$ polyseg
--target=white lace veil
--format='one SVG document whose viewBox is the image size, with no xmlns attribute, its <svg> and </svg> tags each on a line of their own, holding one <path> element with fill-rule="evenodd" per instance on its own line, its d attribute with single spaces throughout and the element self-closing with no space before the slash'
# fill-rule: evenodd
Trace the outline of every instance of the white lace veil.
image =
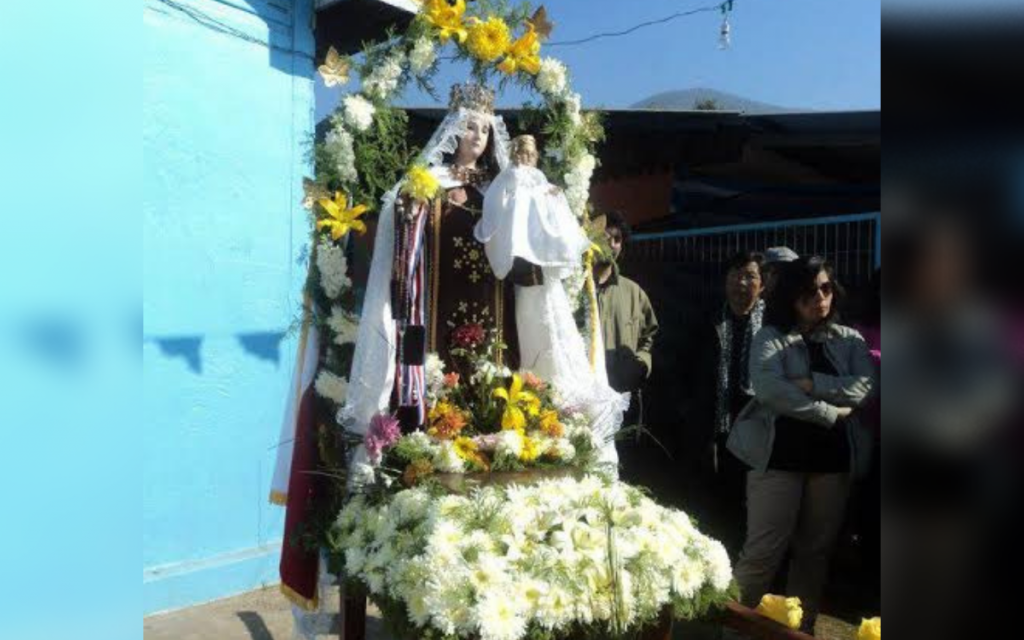
<svg viewBox="0 0 1024 640">
<path fill-rule="evenodd" d="M 346 401 L 338 413 L 337 422 L 352 435 L 362 436 L 367 432 L 371 418 L 377 413 L 388 410 L 395 373 L 395 322 L 391 313 L 390 286 L 394 244 L 394 207 L 400 184 L 387 192 L 382 199 L 371 264 L 357 337 Z M 490 123 L 493 152 L 497 170 L 503 170 L 510 162 L 510 141 L 504 121 L 500 116 L 459 107 L 448 113 L 419 156 L 417 161 L 430 167 L 447 188 L 459 185 L 441 170 L 447 155 L 454 154 L 471 116 L 482 117 Z M 355 451 L 350 467 L 350 482 L 358 484 L 373 476 L 364 447 L 360 446 Z"/>
<path fill-rule="evenodd" d="M 470 117 L 482 118 L 491 125 L 491 138 L 497 171 L 503 170 L 510 162 L 511 145 L 506 126 L 501 116 L 468 109 L 463 106 L 449 112 L 432 136 L 418 158 L 419 162 L 431 167 L 443 166 L 445 157 L 456 152 L 460 138 L 466 130 Z"/>
</svg>

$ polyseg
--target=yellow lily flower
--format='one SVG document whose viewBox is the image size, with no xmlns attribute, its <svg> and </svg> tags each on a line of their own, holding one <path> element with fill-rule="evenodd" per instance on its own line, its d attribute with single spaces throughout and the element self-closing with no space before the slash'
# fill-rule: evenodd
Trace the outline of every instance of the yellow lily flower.
<svg viewBox="0 0 1024 640">
<path fill-rule="evenodd" d="M 326 228 L 330 229 L 332 239 L 336 241 L 352 230 L 362 233 L 366 232 L 366 226 L 358 217 L 366 213 L 369 208 L 364 205 L 360 205 L 349 208 L 347 196 L 340 191 L 335 193 L 334 199 L 322 198 L 316 201 L 326 211 L 327 217 L 317 221 L 316 225 L 317 231 Z"/>
<path fill-rule="evenodd" d="M 423 4 L 423 14 L 426 20 L 438 30 L 438 36 L 442 43 L 447 43 L 450 38 L 455 37 L 460 44 L 464 43 L 469 33 L 462 19 L 466 9 L 465 0 L 457 0 L 455 4 L 451 5 L 445 0 L 426 0 Z"/>
<path fill-rule="evenodd" d="M 502 418 L 502 429 L 506 430 L 513 429 L 521 432 L 525 429 L 526 421 L 526 414 L 537 416 L 540 409 L 540 401 L 534 393 L 524 390 L 523 380 L 518 374 L 514 374 L 509 389 L 499 388 L 492 391 L 492 396 L 505 401 L 505 408 Z"/>
<path fill-rule="evenodd" d="M 509 75 L 521 70 L 532 75 L 539 73 L 540 67 L 540 59 L 539 54 L 541 46 L 540 39 L 532 24 L 527 23 L 527 32 L 510 45 L 508 55 L 497 68 L 503 72 Z"/>
</svg>

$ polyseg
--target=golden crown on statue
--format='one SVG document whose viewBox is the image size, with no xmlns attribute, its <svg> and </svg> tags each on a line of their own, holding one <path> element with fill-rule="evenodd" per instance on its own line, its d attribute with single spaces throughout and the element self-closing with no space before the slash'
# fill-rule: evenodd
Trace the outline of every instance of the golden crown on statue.
<svg viewBox="0 0 1024 640">
<path fill-rule="evenodd" d="M 461 107 L 466 109 L 484 113 L 494 114 L 494 107 L 495 95 L 493 91 L 481 85 L 473 83 L 455 84 L 451 90 L 449 108 L 453 111 Z"/>
</svg>

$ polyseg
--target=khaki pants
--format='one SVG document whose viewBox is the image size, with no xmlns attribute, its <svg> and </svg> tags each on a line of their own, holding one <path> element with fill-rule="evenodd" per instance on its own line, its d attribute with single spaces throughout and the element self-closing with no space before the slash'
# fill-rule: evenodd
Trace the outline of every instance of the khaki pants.
<svg viewBox="0 0 1024 640">
<path fill-rule="evenodd" d="M 850 473 L 811 474 L 769 470 L 764 472 L 750 471 L 747 477 L 747 536 L 735 572 L 742 594 L 742 603 L 753 608 L 770 588 L 787 552 L 792 552 L 785 595 L 799 597 L 803 602 L 805 629 L 812 630 L 819 610 L 821 593 L 827 576 L 831 554 L 843 522 L 851 480 Z"/>
</svg>

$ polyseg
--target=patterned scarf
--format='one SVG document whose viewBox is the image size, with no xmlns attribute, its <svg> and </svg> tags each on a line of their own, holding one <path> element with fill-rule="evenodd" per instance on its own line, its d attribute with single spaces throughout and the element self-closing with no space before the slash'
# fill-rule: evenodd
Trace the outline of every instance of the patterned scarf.
<svg viewBox="0 0 1024 640">
<path fill-rule="evenodd" d="M 716 433 L 727 434 L 730 430 L 734 416 L 730 415 L 729 407 L 730 393 L 730 365 L 732 356 L 733 328 L 730 310 L 727 305 L 723 308 L 722 318 L 717 327 L 720 344 L 720 353 L 718 365 L 715 423 Z M 742 341 L 742 350 L 739 355 L 741 363 L 748 363 L 751 342 L 754 335 L 761 328 L 765 304 L 763 300 L 758 300 L 751 312 L 745 336 Z M 745 393 L 753 395 L 749 378 L 749 366 L 742 366 L 740 380 L 736 382 Z"/>
</svg>

